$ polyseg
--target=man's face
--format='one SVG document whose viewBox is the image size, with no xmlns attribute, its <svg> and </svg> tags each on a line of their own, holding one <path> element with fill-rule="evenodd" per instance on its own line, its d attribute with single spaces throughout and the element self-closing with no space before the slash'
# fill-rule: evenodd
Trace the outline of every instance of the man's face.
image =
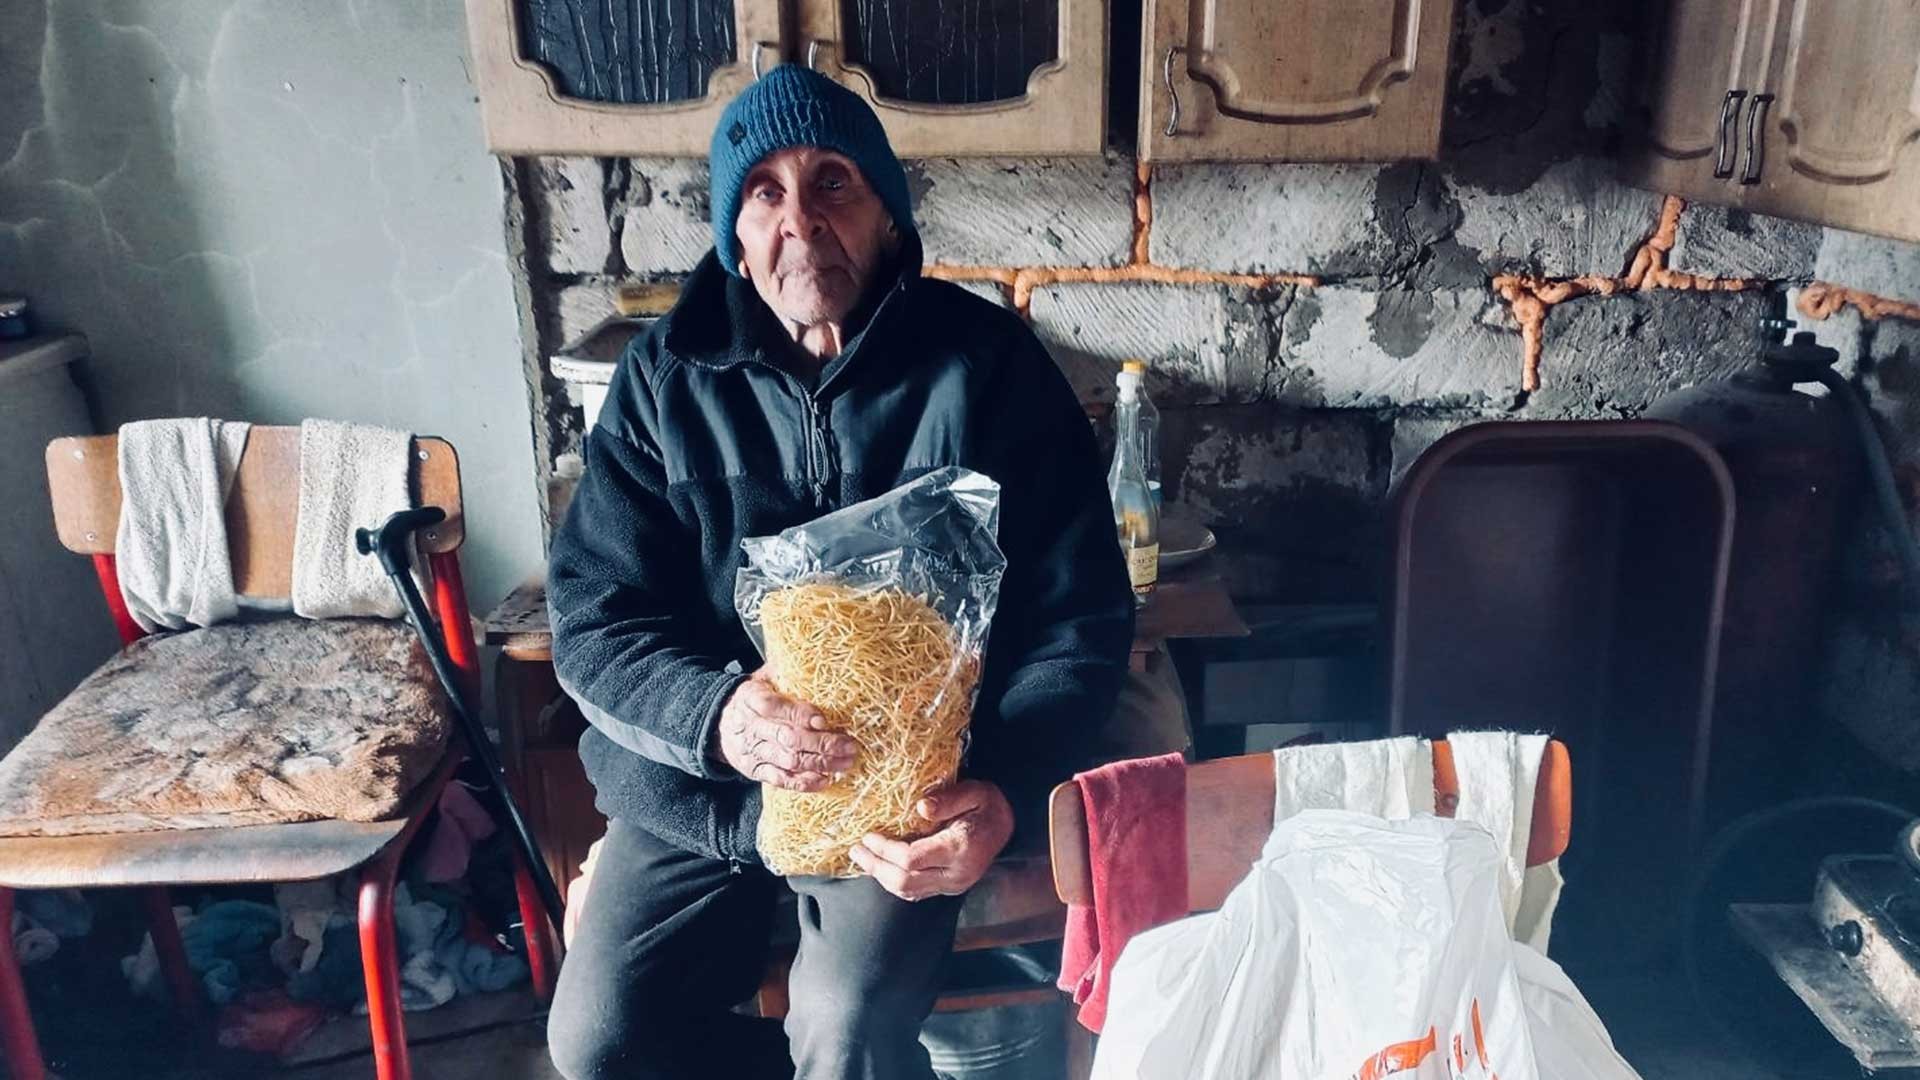
<svg viewBox="0 0 1920 1080">
<path fill-rule="evenodd" d="M 756 164 L 745 179 L 736 230 L 741 256 L 740 272 L 751 280 L 763 301 L 785 322 L 809 326 L 841 322 L 855 308 L 898 238 L 889 213 L 854 162 L 837 152 L 813 147 L 794 147 L 775 152 Z"/>
</svg>

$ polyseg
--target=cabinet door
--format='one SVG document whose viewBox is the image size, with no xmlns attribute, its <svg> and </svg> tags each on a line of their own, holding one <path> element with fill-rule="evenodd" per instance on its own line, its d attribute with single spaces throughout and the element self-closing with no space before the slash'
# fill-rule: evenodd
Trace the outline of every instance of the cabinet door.
<svg viewBox="0 0 1920 1080">
<path fill-rule="evenodd" d="M 1800 220 L 1920 241 L 1920 0 L 1671 0 L 1664 39 L 1657 51 L 1648 132 L 1628 154 L 1625 179 L 1656 191 Z"/>
<path fill-rule="evenodd" d="M 1743 204 L 1756 210 L 1920 241 L 1920 3 L 1915 0 L 1792 0 L 1783 15 L 1769 83 L 1770 115 L 1763 117 L 1764 140 L 1741 164 L 1741 178 L 1750 189 Z"/>
<path fill-rule="evenodd" d="M 1352 161 L 1432 158 L 1438 153 L 1454 7 L 1450 0 L 1149 0 L 1145 4 L 1140 147 L 1148 160 L 1229 160 Z"/>
<path fill-rule="evenodd" d="M 1654 70 L 1658 73 L 1647 138 L 1647 151 L 1679 167 L 1678 175 L 1706 174 L 1701 179 L 1729 181 L 1734 179 L 1742 132 L 1741 119 L 1752 98 L 1761 93 L 1769 62 L 1778 9 L 1785 0 L 1673 0 L 1657 51 Z"/>
<path fill-rule="evenodd" d="M 602 155 L 705 156 L 713 128 L 726 103 L 754 78 L 755 67 L 776 64 L 781 51 L 779 0 L 632 0 L 617 5 L 591 0 L 466 0 L 470 36 L 489 149 L 500 154 L 569 153 Z"/>
<path fill-rule="evenodd" d="M 881 117 L 896 152 L 905 157 L 988 155 L 1099 154 L 1105 144 L 1107 7 L 1105 0 L 799 0 L 801 35 L 793 56 L 861 94 Z"/>
</svg>

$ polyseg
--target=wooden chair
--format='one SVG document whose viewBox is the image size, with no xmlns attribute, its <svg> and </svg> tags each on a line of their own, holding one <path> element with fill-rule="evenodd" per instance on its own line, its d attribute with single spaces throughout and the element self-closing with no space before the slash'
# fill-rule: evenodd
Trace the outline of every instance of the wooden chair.
<svg viewBox="0 0 1920 1080">
<path fill-rule="evenodd" d="M 1187 770 L 1186 820 L 1190 913 L 1216 910 L 1257 859 L 1273 827 L 1273 807 L 1276 785 L 1272 753 L 1257 753 L 1191 764 Z M 1086 817 L 1078 786 L 1068 781 L 1052 791 L 1049 806 L 1053 881 L 1059 899 L 1066 904 L 1091 904 L 1093 895 Z M 1536 787 L 1527 865 L 1540 865 L 1558 858 L 1568 848 L 1572 813 L 1571 765 L 1566 746 L 1556 740 L 1548 742 Z M 1432 741 L 1437 816 L 1452 817 L 1458 805 L 1459 784 L 1450 746 L 1443 740 Z"/>
<path fill-rule="evenodd" d="M 337 820 L 125 834 L 0 838 L 0 929 L 8 924 L 15 889 L 122 887 L 141 890 L 160 966 L 176 1006 L 201 1025 L 208 1019 L 188 964 L 168 898 L 168 886 L 316 880 L 351 870 L 359 870 L 358 921 L 377 1075 L 383 1080 L 407 1080 L 411 1076 L 403 1025 L 393 911 L 395 876 L 404 853 L 462 757 L 450 749 L 433 773 L 409 795 L 403 815 L 379 823 Z M 225 511 L 235 590 L 244 597 L 285 599 L 291 594 L 293 539 L 297 512 L 300 438 L 298 428 L 254 427 L 250 434 Z M 48 445 L 47 461 L 56 527 L 65 547 L 92 556 L 105 598 L 125 644 L 143 636 L 122 602 L 113 552 L 120 509 L 116 436 L 61 438 Z M 458 462 L 452 446 L 438 438 L 415 439 L 411 483 L 419 504 L 443 507 L 448 518 L 418 538 L 430 564 L 432 603 L 454 663 L 474 690 L 479 683 L 476 650 L 456 553 L 464 537 Z M 0 932 L 0 1041 L 12 1080 L 42 1080 L 45 1075 L 10 935 Z M 535 989 L 545 997 L 554 977 L 545 920 L 525 866 L 516 863 L 516 884 Z"/>
<path fill-rule="evenodd" d="M 1272 753 L 1258 753 L 1194 763 L 1187 767 L 1186 817 L 1189 913 L 1217 910 L 1257 859 L 1271 831 L 1276 784 Z M 1071 781 L 1055 787 L 1050 796 L 1049 816 L 1053 882 L 1059 900 L 1066 904 L 1092 904 L 1093 892 L 1087 823 L 1079 786 Z M 1559 857 L 1568 847 L 1572 809 L 1570 761 L 1564 743 L 1549 741 L 1536 787 L 1527 865 L 1540 865 Z M 1450 746 L 1443 740 L 1433 741 L 1436 814 L 1451 818 L 1457 808 L 1460 789 Z M 1081 1080 L 1089 1071 L 1070 1060 L 1069 1077 Z"/>
</svg>

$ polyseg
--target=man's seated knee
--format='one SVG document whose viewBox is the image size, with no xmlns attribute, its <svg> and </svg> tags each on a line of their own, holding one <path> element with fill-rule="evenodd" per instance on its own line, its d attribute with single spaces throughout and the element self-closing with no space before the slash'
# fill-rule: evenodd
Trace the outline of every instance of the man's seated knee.
<svg viewBox="0 0 1920 1080">
<path fill-rule="evenodd" d="M 797 1062 L 824 1055 L 833 1059 L 893 1042 L 916 1043 L 929 1001 L 904 994 L 879 992 L 853 1000 L 834 995 L 816 995 L 811 998 L 794 997 L 785 1027 Z"/>
<path fill-rule="evenodd" d="M 582 1023 L 566 1019 L 557 1011 L 549 1017 L 548 1035 L 549 1051 L 556 1070 L 567 1080 L 665 1080 L 697 1074 L 713 1064 L 711 1038 L 716 1028 L 666 1014 L 637 1013 L 613 1023 Z M 750 1048 L 732 1045 L 728 1052 L 743 1052 Z M 753 1040 L 753 1050 L 759 1050 L 761 1040 Z"/>
<path fill-rule="evenodd" d="M 566 1080 L 598 1080 L 617 1077 L 626 1080 L 680 1075 L 670 1066 L 698 1049 L 695 1033 L 701 1026 L 669 1000 L 642 1001 L 630 993 L 566 993 L 564 980 L 548 1017 L 548 1043 L 555 1067 Z"/>
<path fill-rule="evenodd" d="M 549 1015 L 548 1042 L 550 1055 L 555 1068 L 565 1080 L 599 1080 L 610 1077 L 631 1075 L 628 1025 L 592 1010 L 555 1008 Z"/>
</svg>

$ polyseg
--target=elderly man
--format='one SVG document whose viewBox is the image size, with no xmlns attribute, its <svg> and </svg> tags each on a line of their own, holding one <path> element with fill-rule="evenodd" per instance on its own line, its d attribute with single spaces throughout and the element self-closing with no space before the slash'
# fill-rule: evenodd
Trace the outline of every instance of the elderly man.
<svg viewBox="0 0 1920 1080">
<path fill-rule="evenodd" d="M 1131 633 L 1132 603 L 1092 436 L 1068 384 L 1020 318 L 951 284 L 924 278 L 905 174 L 873 112 L 854 94 L 798 65 L 777 66 L 730 105 L 714 133 L 710 161 L 714 249 L 690 275 L 677 306 L 623 356 L 586 452 L 587 471 L 553 546 L 549 583 L 558 676 L 591 722 L 580 752 L 610 824 L 550 1016 L 550 1052 L 567 1078 L 930 1078 L 933 1074 L 916 1037 L 937 993 L 962 898 L 1018 830 L 1037 834 L 1047 788 L 1069 774 L 1088 734 L 1113 709 Z M 1001 543 L 1008 560 L 961 779 L 923 802 L 928 835 L 910 843 L 869 835 L 855 849 L 856 879 L 776 878 L 759 865 L 754 844 L 762 785 L 813 791 L 856 760 L 859 748 L 768 682 L 732 604 L 741 543 L 882 493 L 934 469 L 958 464 L 1002 484 Z M 753 992 L 766 964 L 777 893 L 788 886 L 799 896 L 800 939 L 786 1028 L 730 1011 Z"/>
</svg>

